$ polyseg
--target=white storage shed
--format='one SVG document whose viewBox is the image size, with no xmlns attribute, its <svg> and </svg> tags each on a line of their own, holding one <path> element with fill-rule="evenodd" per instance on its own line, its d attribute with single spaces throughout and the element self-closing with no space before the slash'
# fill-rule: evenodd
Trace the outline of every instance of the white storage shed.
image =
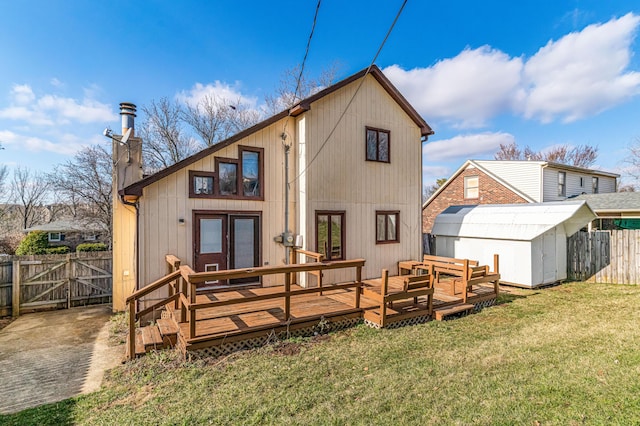
<svg viewBox="0 0 640 426">
<path fill-rule="evenodd" d="M 560 281 L 567 278 L 567 237 L 575 233 L 597 217 L 585 201 L 566 201 L 541 203 L 494 205 L 460 206 L 451 206 L 436 217 L 432 232 L 436 237 L 436 255 L 477 260 L 480 264 L 493 265 L 493 255 L 497 253 L 500 257 L 499 265 L 502 282 L 531 288 Z"/>
</svg>

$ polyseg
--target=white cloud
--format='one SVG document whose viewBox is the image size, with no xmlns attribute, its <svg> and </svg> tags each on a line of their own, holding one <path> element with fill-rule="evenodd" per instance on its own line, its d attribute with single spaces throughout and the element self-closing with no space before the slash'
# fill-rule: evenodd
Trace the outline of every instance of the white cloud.
<svg viewBox="0 0 640 426">
<path fill-rule="evenodd" d="M 35 95 L 31 87 L 25 84 L 26 85 L 14 85 L 10 91 L 10 95 L 12 100 L 15 104 L 22 105 L 29 104 L 35 100 Z"/>
<path fill-rule="evenodd" d="M 432 166 L 424 165 L 423 168 L 423 174 L 424 182 L 426 185 L 431 183 L 440 178 L 448 178 L 452 173 L 450 167 L 440 166 Z"/>
<path fill-rule="evenodd" d="M 14 145 L 32 152 L 40 152 L 44 151 L 67 155 L 72 155 L 79 151 L 82 147 L 88 145 L 75 135 L 65 135 L 61 138 L 63 143 L 55 143 L 50 140 L 38 137 L 23 135 L 6 130 L 0 130 L 0 140 L 8 147 Z"/>
<path fill-rule="evenodd" d="M 500 132 L 493 133 L 489 132 L 475 134 L 459 135 L 449 139 L 431 142 L 426 144 L 423 149 L 423 155 L 426 161 L 430 162 L 457 159 L 467 159 L 489 154 L 494 153 L 499 149 L 500 144 L 509 144 L 515 141 L 514 136 L 508 133 Z"/>
<path fill-rule="evenodd" d="M 503 52 L 484 46 L 474 50 L 466 49 L 454 58 L 442 60 L 431 67 L 406 71 L 395 65 L 386 68 L 384 72 L 421 114 L 428 118 L 439 118 L 455 122 L 460 127 L 482 127 L 488 119 L 510 107 L 518 91 L 523 63 L 520 58 L 511 58 Z"/>
<path fill-rule="evenodd" d="M 50 84 L 55 87 L 63 87 L 64 85 L 64 83 L 57 78 L 56 79 L 55 77 L 50 80 Z"/>
<path fill-rule="evenodd" d="M 179 101 L 192 106 L 196 106 L 207 96 L 217 99 L 223 99 L 234 103 L 238 102 L 248 108 L 255 108 L 257 104 L 257 98 L 243 95 L 239 89 L 240 85 L 237 83 L 233 86 L 217 80 L 212 84 L 210 83 L 205 85 L 201 83 L 196 83 L 192 88 L 187 91 L 181 91 L 175 96 Z"/>
<path fill-rule="evenodd" d="M 10 93 L 11 105 L 0 109 L 0 118 L 9 119 L 15 121 L 20 121 L 39 126 L 50 126 L 64 124 L 68 124 L 72 122 L 87 123 L 117 121 L 118 117 L 112 110 L 110 106 L 87 97 L 81 101 L 71 98 L 52 95 L 45 95 L 38 98 L 29 85 L 14 85 Z"/>
<path fill-rule="evenodd" d="M 384 72 L 424 117 L 429 121 L 443 120 L 456 127 L 477 128 L 485 126 L 490 119 L 500 114 L 509 113 L 546 122 L 560 119 L 566 122 L 573 121 L 594 115 L 640 94 L 640 72 L 627 69 L 633 53 L 631 47 L 637 29 L 640 25 L 640 16 L 630 13 L 620 18 L 611 20 L 606 23 L 590 25 L 581 31 L 568 34 L 556 41 L 551 41 L 530 58 L 514 57 L 488 46 L 464 50 L 453 58 L 441 60 L 431 67 L 405 70 L 396 65 L 385 68 Z"/>
<path fill-rule="evenodd" d="M 525 118 L 537 118 L 545 123 L 561 117 L 566 123 L 599 113 L 640 93 L 640 72 L 631 71 L 625 72 L 630 62 L 631 51 L 630 47 L 636 30 L 640 22 L 640 17 L 630 13 L 618 19 L 613 19 L 606 23 L 591 25 L 579 32 L 569 34 L 557 41 L 550 41 L 533 56 L 525 65 L 524 74 L 527 91 L 526 102 L 522 105 Z"/>
</svg>

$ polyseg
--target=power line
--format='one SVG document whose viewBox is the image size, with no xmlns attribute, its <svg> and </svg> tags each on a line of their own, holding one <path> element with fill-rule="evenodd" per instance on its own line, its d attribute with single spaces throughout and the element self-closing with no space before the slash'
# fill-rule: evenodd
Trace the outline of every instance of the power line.
<svg viewBox="0 0 640 426">
<path fill-rule="evenodd" d="M 336 122 L 334 126 L 316 153 L 305 167 L 292 181 L 288 183 L 289 185 L 299 179 L 309 168 L 317 158 L 330 139 L 345 115 L 350 106 L 357 95 L 365 80 L 390 35 L 404 8 L 408 0 L 404 0 L 399 10 L 386 35 L 369 65 L 366 71 L 361 79 L 359 84 L 351 98 Z"/>
<path fill-rule="evenodd" d="M 299 74 L 297 79 L 296 86 L 294 93 L 294 103 L 298 98 L 298 91 L 299 91 L 302 78 L 304 71 L 305 65 L 308 55 L 311 42 L 314 32 L 321 3 L 321 0 L 318 0 L 315 12 L 311 31 L 309 35 L 304 55 Z"/>
</svg>

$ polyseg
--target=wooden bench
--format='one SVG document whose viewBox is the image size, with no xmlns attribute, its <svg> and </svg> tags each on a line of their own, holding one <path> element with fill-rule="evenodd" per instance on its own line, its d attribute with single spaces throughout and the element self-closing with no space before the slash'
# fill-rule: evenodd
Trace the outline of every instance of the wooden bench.
<svg viewBox="0 0 640 426">
<path fill-rule="evenodd" d="M 493 283 L 496 297 L 499 292 L 499 258 L 496 253 L 494 256 L 494 270 L 490 271 L 487 265 L 482 266 L 478 265 L 478 261 L 429 255 L 424 255 L 423 262 L 424 267 L 432 269 L 435 275 L 435 282 L 440 283 L 442 274 L 450 276 L 451 288 L 450 290 L 452 295 L 456 295 L 456 286 L 460 284 L 462 288 L 463 296 L 463 302 L 467 304 L 468 292 L 472 289 L 473 285 L 477 285 L 483 283 Z"/>
<path fill-rule="evenodd" d="M 393 308 L 393 302 L 402 300 L 413 299 L 413 305 L 418 306 L 418 297 L 427 296 L 427 305 L 426 312 L 429 316 L 433 316 L 433 295 L 434 291 L 433 284 L 433 274 L 413 275 L 408 275 L 389 277 L 388 270 L 382 269 L 382 278 L 374 280 L 365 280 L 362 289 L 362 295 L 379 303 L 379 313 L 375 315 L 374 322 L 383 327 L 388 323 L 387 307 Z M 410 315 L 415 316 L 415 311 Z"/>
</svg>

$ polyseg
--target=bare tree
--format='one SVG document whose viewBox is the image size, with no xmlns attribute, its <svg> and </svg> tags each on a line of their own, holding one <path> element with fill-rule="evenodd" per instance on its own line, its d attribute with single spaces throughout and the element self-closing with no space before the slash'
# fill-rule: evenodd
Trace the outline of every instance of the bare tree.
<svg viewBox="0 0 640 426">
<path fill-rule="evenodd" d="M 424 187 L 423 190 L 422 201 L 423 203 L 427 201 L 440 187 L 446 183 L 448 179 L 446 178 L 439 178 L 433 183 Z"/>
<path fill-rule="evenodd" d="M 188 104 L 182 109 L 182 118 L 195 132 L 199 136 L 206 147 L 211 146 L 257 123 L 261 117 L 259 112 L 251 109 L 242 103 L 240 99 L 234 101 L 212 95 L 205 95 L 196 106 Z"/>
<path fill-rule="evenodd" d="M 18 204 L 18 208 L 21 225 L 23 229 L 29 228 L 42 220 L 39 213 L 42 211 L 41 206 L 46 199 L 49 193 L 49 185 L 45 176 L 37 172 L 32 172 L 26 168 L 18 166 L 14 169 L 13 178 L 11 182 L 13 201 Z"/>
<path fill-rule="evenodd" d="M 300 74 L 300 65 L 285 70 L 282 75 L 280 81 L 273 94 L 265 96 L 265 107 L 266 113 L 273 115 L 278 113 L 291 107 L 301 100 L 308 97 L 329 86 L 335 81 L 339 66 L 335 63 L 329 67 L 321 71 L 320 75 L 316 78 L 312 78 L 304 73 Z"/>
<path fill-rule="evenodd" d="M 624 161 L 627 165 L 627 172 L 634 180 L 636 185 L 640 185 L 640 136 L 627 148 L 628 154 Z"/>
<path fill-rule="evenodd" d="M 560 145 L 544 151 L 533 151 L 528 145 L 521 150 L 515 142 L 508 144 L 500 144 L 500 148 L 494 156 L 495 160 L 519 160 L 546 161 L 582 167 L 591 167 L 597 158 L 598 152 L 598 148 L 587 145 L 580 145 L 573 147 L 569 145 Z"/>
<path fill-rule="evenodd" d="M 103 148 L 99 146 L 85 147 L 75 155 L 73 159 L 55 167 L 54 171 L 47 176 L 52 186 L 63 198 L 70 207 L 74 218 L 88 223 L 101 225 L 111 238 L 112 206 L 112 162 L 110 154 Z"/>
<path fill-rule="evenodd" d="M 141 107 L 147 118 L 140 127 L 140 134 L 144 140 L 143 149 L 143 160 L 145 168 L 155 170 L 163 169 L 197 152 L 199 147 L 196 140 L 187 136 L 184 132 L 182 126 L 183 110 L 180 105 L 166 98 L 162 98 L 158 101 L 153 100 L 149 105 Z"/>
</svg>

